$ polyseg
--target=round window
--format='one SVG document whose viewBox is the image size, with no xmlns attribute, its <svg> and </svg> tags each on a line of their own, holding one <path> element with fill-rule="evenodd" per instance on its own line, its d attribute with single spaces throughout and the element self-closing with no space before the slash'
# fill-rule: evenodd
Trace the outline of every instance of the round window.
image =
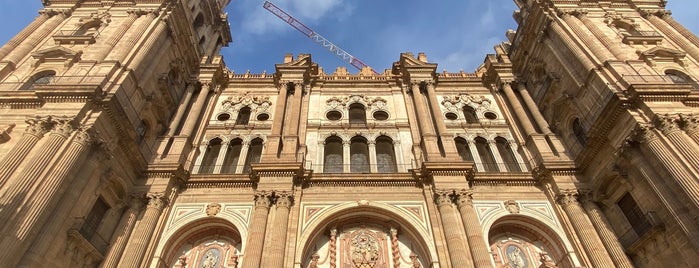
<svg viewBox="0 0 699 268">
<path fill-rule="evenodd" d="M 265 113 L 260 113 L 262 114 L 258 114 L 256 118 L 258 122 L 259 121 L 267 121 L 269 118 L 270 117 L 269 114 Z"/>
<path fill-rule="evenodd" d="M 225 121 L 229 120 L 231 116 L 229 115 L 231 114 L 226 113 L 222 113 L 217 116 L 217 120 L 221 121 Z"/>
<path fill-rule="evenodd" d="M 330 120 L 334 121 L 338 120 L 342 118 L 342 113 L 336 110 L 334 110 L 326 113 L 326 118 Z"/>
<path fill-rule="evenodd" d="M 373 118 L 380 121 L 387 120 L 389 117 L 388 113 L 384 111 L 377 111 L 373 113 Z"/>
<path fill-rule="evenodd" d="M 484 114 L 485 118 L 486 118 L 490 120 L 494 120 L 497 119 L 497 115 L 493 112 L 487 112 Z"/>
<path fill-rule="evenodd" d="M 445 114 L 445 117 L 450 120 L 454 120 L 458 119 L 458 118 L 457 114 L 456 114 L 452 112 L 449 112 Z"/>
</svg>

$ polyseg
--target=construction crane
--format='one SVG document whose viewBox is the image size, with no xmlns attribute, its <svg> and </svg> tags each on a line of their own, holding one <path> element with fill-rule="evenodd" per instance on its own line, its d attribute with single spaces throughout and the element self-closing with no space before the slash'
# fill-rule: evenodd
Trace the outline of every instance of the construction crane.
<svg viewBox="0 0 699 268">
<path fill-rule="evenodd" d="M 330 41 L 311 29 L 289 14 L 269 1 L 264 1 L 263 7 L 270 12 L 318 44 L 327 49 L 359 70 L 361 70 L 365 67 L 369 67 L 374 74 L 379 74 L 375 70 L 357 58 L 353 56 L 346 51 L 331 42 Z"/>
</svg>

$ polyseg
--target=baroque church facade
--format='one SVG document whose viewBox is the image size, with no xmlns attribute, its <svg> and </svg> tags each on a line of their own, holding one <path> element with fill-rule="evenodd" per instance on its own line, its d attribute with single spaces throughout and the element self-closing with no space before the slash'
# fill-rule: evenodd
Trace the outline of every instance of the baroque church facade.
<svg viewBox="0 0 699 268">
<path fill-rule="evenodd" d="M 662 0 L 566 1 L 556 0 L 515 0 L 518 29 L 507 33 L 509 42 L 498 44 L 474 73 L 439 72 L 425 54 L 401 53 L 391 68 L 377 74 L 368 68 L 351 74 L 343 66 L 329 72 L 313 62 L 311 55 L 286 55 L 272 73 L 240 74 L 229 71 L 218 51 L 232 40 L 225 9 L 229 0 L 46 0 L 36 19 L 0 49 L 0 267 L 393 267 L 397 268 L 440 267 L 699 267 L 699 38 L 675 21 Z"/>
</svg>

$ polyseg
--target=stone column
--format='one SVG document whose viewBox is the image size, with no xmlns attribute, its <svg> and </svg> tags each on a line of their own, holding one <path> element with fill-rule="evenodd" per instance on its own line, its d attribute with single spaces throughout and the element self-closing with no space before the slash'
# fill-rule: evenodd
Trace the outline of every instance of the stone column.
<svg viewBox="0 0 699 268">
<path fill-rule="evenodd" d="M 21 163 L 25 160 L 25 158 L 38 142 L 50 128 L 49 122 L 49 118 L 36 117 L 25 120 L 28 125 L 24 133 L 18 142 L 0 162 L 0 189 L 3 188 L 8 181 L 10 177 Z"/>
<path fill-rule="evenodd" d="M 297 161 L 297 152 L 299 145 L 299 135 L 298 131 L 301 117 L 301 108 L 303 92 L 303 85 L 299 82 L 292 82 L 292 89 L 288 91 L 292 94 L 287 100 L 288 105 L 287 105 L 285 113 L 283 136 L 283 142 L 282 158 L 291 161 Z"/>
<path fill-rule="evenodd" d="M 653 13 L 647 12 L 643 14 L 653 26 L 657 27 L 664 35 L 666 37 L 673 41 L 674 43 L 685 51 L 692 57 L 696 60 L 699 60 L 699 45 L 696 44 L 697 38 L 695 35 L 685 29 L 688 35 L 684 35 L 675 31 L 671 25 L 669 25 L 667 21 L 670 20 L 675 21 L 672 18 L 668 19 L 664 19 L 664 17 L 670 17 L 670 12 L 663 10 L 652 12 Z M 689 37 L 691 38 L 684 38 Z"/>
<path fill-rule="evenodd" d="M 394 151 L 396 158 L 396 171 L 399 172 L 403 172 L 407 171 L 408 167 L 407 168 L 408 164 L 407 164 L 404 159 L 401 145 L 400 140 L 394 140 L 393 143 L 394 147 Z"/>
<path fill-rule="evenodd" d="M 697 172 L 699 172 L 699 148 L 687 134 L 680 128 L 681 118 L 677 115 L 656 115 L 656 125 L 674 146 L 685 158 L 694 169 Z"/>
<path fill-rule="evenodd" d="M 278 153 L 282 135 L 283 128 L 284 124 L 278 122 L 284 122 L 286 102 L 288 91 L 288 81 L 280 81 L 279 89 L 279 93 L 276 100 L 273 117 L 273 121 L 278 123 L 272 124 L 270 136 L 269 135 L 267 141 L 269 144 L 266 149 L 264 159 L 278 159 Z"/>
<path fill-rule="evenodd" d="M 473 260 L 476 268 L 487 268 L 491 267 L 491 258 L 488 247 L 485 242 L 479 220 L 473 205 L 472 196 L 473 192 L 470 190 L 462 190 L 456 192 L 456 202 L 463 224 Z"/>
<path fill-rule="evenodd" d="M 247 156 L 249 149 L 250 141 L 246 140 L 243 140 L 241 150 L 238 158 L 238 162 L 236 164 L 236 168 L 235 173 L 243 173 Z"/>
<path fill-rule="evenodd" d="M 555 21 L 549 24 L 550 28 L 557 37 L 560 38 L 563 43 L 570 51 L 577 60 L 577 62 L 572 62 L 570 63 L 582 65 L 585 71 L 589 71 L 595 68 L 595 65 L 583 52 L 575 41 L 571 39 L 571 38 L 561 24 Z M 587 73 L 581 75 L 586 78 Z"/>
<path fill-rule="evenodd" d="M 515 94 L 510 83 L 504 83 L 501 88 L 504 92 L 520 124 L 524 130 L 525 135 L 528 136 L 537 133 L 527 115 L 521 103 Z"/>
<path fill-rule="evenodd" d="M 422 135 L 422 146 L 427 153 L 427 161 L 433 161 L 437 158 L 441 157 L 438 148 L 436 137 L 436 133 L 432 125 L 431 114 L 425 100 L 425 96 L 422 94 L 419 83 L 414 82 L 410 84 L 416 110 L 416 114 Z"/>
<path fill-rule="evenodd" d="M 378 171 L 376 153 L 376 141 L 374 140 L 370 140 L 369 142 L 368 140 L 369 158 L 370 172 L 373 173 L 377 173 Z"/>
<path fill-rule="evenodd" d="M 144 204 L 144 198 L 137 196 L 131 196 L 128 206 L 115 230 L 115 232 L 112 236 L 111 245 L 100 267 L 105 268 L 117 268 L 119 260 L 121 257 L 125 249 L 137 221 L 138 216 Z"/>
<path fill-rule="evenodd" d="M 177 110 L 175 116 L 172 120 L 167 131 L 167 136 L 172 137 L 175 135 L 177 130 L 190 102 L 193 95 L 194 89 L 194 84 L 190 82 L 187 87 L 184 98 L 181 100 Z"/>
<path fill-rule="evenodd" d="M 346 173 L 350 173 L 351 171 L 351 141 L 349 140 L 344 140 L 342 141 L 343 145 L 343 172 Z"/>
<path fill-rule="evenodd" d="M 137 42 L 144 36 L 146 30 L 157 16 L 157 10 L 137 10 L 139 16 L 134 23 L 132 23 L 128 30 L 128 33 L 115 44 L 115 47 L 119 47 L 120 49 L 113 50 L 106 56 L 106 60 L 115 60 L 121 62 L 123 66 L 128 56 L 136 46 Z"/>
<path fill-rule="evenodd" d="M 167 50 L 169 43 L 160 39 L 163 37 L 167 37 L 166 30 L 167 26 L 165 21 L 155 19 L 154 16 L 155 25 L 151 31 L 151 32 L 144 34 L 148 36 L 144 41 L 141 46 L 138 47 L 138 51 L 127 65 L 134 69 L 138 68 L 140 70 L 134 73 L 138 74 L 144 73 L 140 71 L 159 60 L 158 57 L 152 57 Z M 148 76 L 154 73 L 151 71 L 147 71 L 144 76 L 144 80 L 148 80 Z M 157 42 L 160 47 L 155 51 L 153 51 L 153 45 Z M 143 62 L 150 58 L 152 63 L 145 63 Z M 157 14 L 153 15 L 157 17 Z"/>
<path fill-rule="evenodd" d="M 92 139 L 88 133 L 88 129 L 84 128 L 76 132 L 71 143 L 67 147 L 59 159 L 54 165 L 51 172 L 43 174 L 43 178 L 40 179 L 41 183 L 36 186 L 35 190 L 28 195 L 26 199 L 31 201 L 23 205 L 13 220 L 9 221 L 4 233 L 13 235 L 3 237 L 2 245 L 12 249 L 0 252 L 0 266 L 5 267 L 12 267 L 16 265 L 16 261 L 7 256 L 3 256 L 5 252 L 12 254 L 8 256 L 22 256 L 30 244 L 38 234 L 40 229 L 44 224 L 49 225 L 57 219 L 48 219 L 60 199 L 61 195 L 60 191 L 63 185 L 70 185 L 74 177 L 69 173 L 77 166 L 85 152 L 87 152 L 91 145 Z"/>
<path fill-rule="evenodd" d="M 42 10 L 36 18 L 27 26 L 10 40 L 6 44 L 0 48 L 0 61 L 24 41 L 29 35 L 33 33 L 51 17 L 51 13 Z"/>
<path fill-rule="evenodd" d="M 214 166 L 213 173 L 216 174 L 220 174 L 225 158 L 226 155 L 229 148 L 230 140 L 227 139 L 229 138 L 224 138 L 226 139 L 222 141 Z"/>
<path fill-rule="evenodd" d="M 508 170 L 506 164 L 502 158 L 498 148 L 497 149 L 496 141 L 494 140 L 487 140 L 488 144 L 488 148 L 493 156 L 495 160 L 495 164 L 497 167 L 498 171 L 503 172 L 507 172 Z"/>
<path fill-rule="evenodd" d="M 255 209 L 254 209 L 250 225 L 250 229 L 243 261 L 242 267 L 251 268 L 259 268 L 260 266 L 265 237 L 265 233 L 266 229 L 272 194 L 269 192 L 259 191 L 255 193 Z"/>
<path fill-rule="evenodd" d="M 561 190 L 558 196 L 558 201 L 569 218 L 572 226 L 581 241 L 583 247 L 587 253 L 593 267 L 614 267 L 613 263 L 590 221 L 577 200 L 578 194 L 577 190 L 570 189 L 566 190 Z"/>
<path fill-rule="evenodd" d="M 579 10 L 577 10 L 570 13 L 564 13 L 560 14 L 560 16 L 566 24 L 573 32 L 583 43 L 589 47 L 592 52 L 591 58 L 595 59 L 599 65 L 605 60 L 609 58 L 609 53 L 606 49 L 602 48 L 596 39 L 591 37 L 580 25 L 580 20 L 574 15 L 580 14 L 586 12 Z"/>
<path fill-rule="evenodd" d="M 671 15 L 671 12 L 668 10 L 663 10 L 656 13 L 662 20 L 675 30 L 680 33 L 680 35 L 686 38 L 693 44 L 699 48 L 699 38 L 694 33 L 690 31 L 681 24 L 676 21 Z"/>
<path fill-rule="evenodd" d="M 10 219 L 16 216 L 15 210 L 20 209 L 25 199 L 29 197 L 32 187 L 36 182 L 40 181 L 41 175 L 69 136 L 73 131 L 72 121 L 67 118 L 53 118 L 54 125 L 47 139 L 29 161 L 32 164 L 27 166 L 19 173 L 15 173 L 4 188 L 0 190 L 0 204 L 5 204 L 3 209 L 0 212 L 0 222 L 1 230 L 7 227 L 13 227 L 14 223 L 10 223 Z M 0 251 L 1 256 L 3 251 Z"/>
<path fill-rule="evenodd" d="M 195 101 L 192 105 L 183 127 L 180 132 L 180 135 L 186 136 L 190 136 L 194 128 L 199 121 L 203 106 L 204 106 L 208 98 L 209 93 L 214 84 L 210 82 L 208 83 L 202 83 L 201 89 Z"/>
<path fill-rule="evenodd" d="M 443 228 L 452 268 L 453 267 L 473 267 L 471 252 L 468 244 L 462 239 L 466 236 L 461 231 L 460 224 L 458 221 L 458 217 L 452 203 L 452 198 L 453 190 L 435 190 L 435 200 L 437 204 Z"/>
<path fill-rule="evenodd" d="M 627 59 L 623 50 L 622 46 L 615 44 L 600 28 L 599 30 L 598 24 L 594 22 L 587 16 L 587 12 L 575 12 L 573 15 L 577 16 L 587 29 L 591 31 L 594 36 L 598 39 L 606 49 L 600 49 L 598 55 L 603 62 L 612 59 L 616 59 L 623 60 Z"/>
<path fill-rule="evenodd" d="M 159 219 L 162 212 L 169 202 L 163 193 L 150 193 L 147 195 L 148 203 L 145 212 L 139 221 L 129 240 L 129 242 L 124 252 L 118 267 L 140 267 L 142 261 L 146 252 L 147 248 Z"/>
<path fill-rule="evenodd" d="M 36 49 L 39 44 L 47 38 L 49 34 L 57 28 L 59 24 L 63 22 L 65 18 L 69 16 L 70 12 L 69 10 L 59 10 L 45 9 L 39 12 L 44 13 L 40 16 L 49 16 L 50 18 L 44 21 L 39 29 L 28 34 L 20 44 L 16 46 L 13 50 L 9 51 L 4 61 L 9 61 L 15 66 L 33 50 Z"/>
<path fill-rule="evenodd" d="M 688 115 L 680 114 L 680 117 L 682 121 L 682 124 L 683 128 L 687 134 L 695 143 L 695 144 L 699 144 L 699 114 L 692 114 Z"/>
<path fill-rule="evenodd" d="M 550 135 L 552 134 L 550 127 L 548 123 L 539 109 L 537 105 L 529 93 L 524 83 L 518 83 L 517 86 L 519 92 L 524 102 L 531 114 L 540 130 L 541 130 L 543 134 Z"/>
<path fill-rule="evenodd" d="M 97 61 L 101 62 L 112 50 L 115 46 L 124 36 L 128 29 L 130 29 L 133 24 L 140 15 L 143 14 L 143 11 L 138 9 L 129 9 L 127 11 L 128 15 L 125 20 L 121 23 L 114 33 L 105 41 L 105 45 L 96 53 L 95 57 Z"/>
<path fill-rule="evenodd" d="M 659 163 L 663 165 L 671 175 L 673 180 L 677 182 L 682 190 L 686 193 L 695 208 L 699 208 L 699 183 L 696 179 L 668 149 L 659 138 L 651 127 L 647 126 L 639 126 L 636 131 L 637 137 L 643 145 L 647 147 L 652 155 L 657 159 Z"/>
<path fill-rule="evenodd" d="M 426 84 L 427 96 L 433 118 L 434 121 L 437 128 L 437 132 L 441 140 L 445 154 L 446 158 L 451 160 L 460 162 L 456 149 L 453 138 L 449 137 L 443 114 L 440 103 L 437 97 L 435 89 L 434 82 L 427 82 Z"/>
<path fill-rule="evenodd" d="M 473 140 L 472 139 L 468 139 L 466 140 L 468 147 L 469 151 L 470 151 L 475 165 L 475 169 L 478 171 L 485 171 L 485 167 L 478 151 Z"/>
<path fill-rule="evenodd" d="M 293 196 L 287 192 L 275 192 L 275 200 L 276 206 L 274 220 L 270 235 L 267 240 L 270 244 L 269 247 L 269 251 L 263 259 L 261 267 L 280 268 L 284 267 L 284 261 L 288 228 L 288 225 L 290 208 L 293 204 Z"/>
<path fill-rule="evenodd" d="M 588 215 L 600 238 L 616 267 L 633 268 L 633 265 L 627 256 L 623 247 L 620 243 L 617 236 L 613 232 L 610 224 L 599 207 L 592 199 L 591 193 L 583 193 L 582 198 L 581 198 L 584 210 Z"/>
</svg>

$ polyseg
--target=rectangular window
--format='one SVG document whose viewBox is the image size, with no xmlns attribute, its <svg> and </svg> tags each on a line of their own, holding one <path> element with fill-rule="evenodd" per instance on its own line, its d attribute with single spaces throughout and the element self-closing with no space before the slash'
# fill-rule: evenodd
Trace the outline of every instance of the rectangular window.
<svg viewBox="0 0 699 268">
<path fill-rule="evenodd" d="M 651 227 L 651 225 L 647 218 L 636 202 L 630 194 L 626 193 L 617 203 L 618 206 L 636 233 L 639 237 L 646 233 Z"/>
<path fill-rule="evenodd" d="M 99 227 L 106 213 L 110 208 L 108 204 L 101 198 L 98 198 L 88 215 L 86 216 L 81 228 L 80 232 L 86 240 L 91 240 L 92 236 L 96 234 Z"/>
</svg>

